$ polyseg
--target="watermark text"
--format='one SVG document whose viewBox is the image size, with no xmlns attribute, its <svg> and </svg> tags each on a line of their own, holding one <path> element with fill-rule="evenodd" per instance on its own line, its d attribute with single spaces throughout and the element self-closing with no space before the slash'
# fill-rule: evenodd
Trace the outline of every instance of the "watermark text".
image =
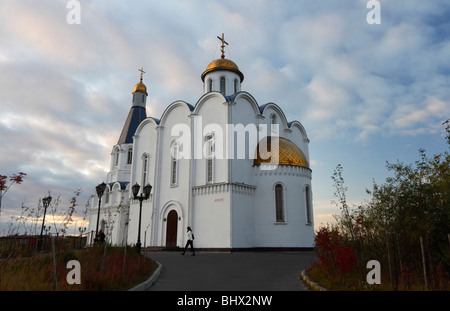
<svg viewBox="0 0 450 311">
<path fill-rule="evenodd" d="M 379 1 L 377 0 L 371 0 L 367 2 L 367 9 L 371 10 L 368 12 L 366 17 L 367 23 L 371 25 L 376 24 L 381 24 L 381 5 Z"/>
<path fill-rule="evenodd" d="M 79 1 L 75 0 L 71 0 L 67 2 L 66 7 L 66 8 L 70 10 L 67 14 L 66 16 L 66 20 L 68 24 L 81 24 L 81 6 Z"/>
</svg>

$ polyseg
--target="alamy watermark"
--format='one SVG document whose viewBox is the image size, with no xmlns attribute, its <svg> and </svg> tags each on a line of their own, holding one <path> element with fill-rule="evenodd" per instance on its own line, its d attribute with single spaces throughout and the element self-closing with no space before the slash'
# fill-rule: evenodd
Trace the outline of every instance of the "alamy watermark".
<svg viewBox="0 0 450 311">
<path fill-rule="evenodd" d="M 69 11 L 66 16 L 66 20 L 68 24 L 81 24 L 81 5 L 79 1 L 75 0 L 69 0 L 66 5 L 66 7 Z M 380 1 L 376 0 L 369 0 L 367 3 L 366 8 L 371 10 L 367 14 L 366 19 L 367 23 L 371 25 L 376 24 L 381 24 L 381 5 Z"/>
<path fill-rule="evenodd" d="M 68 24 L 81 24 L 81 5 L 79 1 L 75 0 L 69 0 L 66 5 L 66 8 L 70 10 L 69 11 L 66 16 L 66 20 Z"/>
<path fill-rule="evenodd" d="M 79 261 L 77 260 L 70 260 L 69 262 L 68 260 L 66 267 L 67 269 L 71 269 L 66 276 L 66 280 L 69 285 L 73 285 L 75 284 L 80 285 L 81 283 L 81 265 Z"/>
<path fill-rule="evenodd" d="M 367 263 L 366 267 L 367 269 L 371 269 L 367 274 L 366 278 L 366 282 L 371 285 L 374 284 L 381 284 L 381 266 L 379 261 L 375 260 L 371 260 Z"/>
<path fill-rule="evenodd" d="M 221 125 L 214 123 L 207 124 L 203 127 L 203 118 L 200 116 L 194 116 L 193 125 L 193 131 L 188 124 L 180 123 L 173 126 L 171 130 L 171 135 L 177 148 L 171 148 L 172 157 L 177 160 L 182 159 L 254 159 L 259 159 L 261 162 L 261 170 L 273 170 L 278 167 L 279 137 L 279 124 L 256 124 L 250 123 L 246 125 L 242 124 L 226 124 L 224 129 Z"/>
<path fill-rule="evenodd" d="M 381 5 L 380 1 L 374 0 L 370 0 L 369 2 L 368 0 L 366 7 L 371 10 L 367 13 L 366 19 L 367 23 L 372 25 L 375 24 L 381 24 Z"/>
</svg>

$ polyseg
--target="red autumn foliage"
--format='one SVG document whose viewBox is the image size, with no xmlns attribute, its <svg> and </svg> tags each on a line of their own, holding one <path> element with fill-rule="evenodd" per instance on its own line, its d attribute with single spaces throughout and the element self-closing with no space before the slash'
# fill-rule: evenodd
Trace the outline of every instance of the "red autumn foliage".
<svg viewBox="0 0 450 311">
<path fill-rule="evenodd" d="M 328 270 L 336 270 L 341 273 L 346 273 L 352 270 L 357 265 L 357 257 L 353 248 L 347 244 L 345 240 L 337 230 L 331 230 L 327 227 L 321 227 L 315 237 L 315 245 L 318 256 L 319 264 L 320 265 Z"/>
<path fill-rule="evenodd" d="M 20 172 L 17 175 L 15 174 L 9 177 L 9 180 L 12 182 L 8 185 L 6 185 L 6 184 L 8 177 L 4 175 L 0 175 L 0 212 L 1 210 L 1 200 L 6 193 L 14 183 L 21 184 L 23 181 L 25 175 L 26 177 L 26 173 Z"/>
<path fill-rule="evenodd" d="M 22 172 L 18 172 L 20 173 L 18 175 L 14 174 L 14 175 L 10 177 L 10 181 L 14 182 L 18 184 L 21 184 L 23 181 L 23 177 L 27 175 L 26 174 Z"/>
<path fill-rule="evenodd" d="M 7 176 L 4 175 L 0 175 L 0 191 L 2 191 L 6 188 L 6 184 Z"/>
<path fill-rule="evenodd" d="M 4 175 L 0 175 L 0 191 L 7 191 L 11 185 L 15 183 L 20 184 L 22 183 L 24 178 L 26 175 L 26 173 L 20 172 L 17 174 L 13 174 L 13 175 L 9 177 L 9 179 L 11 182 L 11 183 L 8 187 L 6 184 L 8 177 Z"/>
</svg>

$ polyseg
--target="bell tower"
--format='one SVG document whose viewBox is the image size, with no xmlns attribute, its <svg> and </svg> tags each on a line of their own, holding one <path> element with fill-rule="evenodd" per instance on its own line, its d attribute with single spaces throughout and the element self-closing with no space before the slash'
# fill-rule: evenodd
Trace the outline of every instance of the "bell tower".
<svg viewBox="0 0 450 311">
<path fill-rule="evenodd" d="M 132 101 L 132 105 L 126 120 L 117 144 L 131 143 L 133 142 L 132 138 L 140 122 L 146 118 L 146 100 L 148 95 L 146 86 L 143 82 L 143 74 L 145 72 L 142 67 L 139 71 L 141 72 L 140 77 L 140 81 L 136 84 L 132 93 L 133 94 Z"/>
<path fill-rule="evenodd" d="M 244 75 L 233 61 L 225 58 L 225 45 L 228 45 L 224 38 L 223 32 L 221 37 L 217 37 L 221 42 L 221 58 L 213 61 L 207 66 L 206 70 L 202 73 L 201 77 L 204 84 L 204 93 L 213 92 L 211 91 L 221 92 L 225 96 L 229 96 L 234 94 L 240 92 L 242 83 L 244 79 Z"/>
</svg>

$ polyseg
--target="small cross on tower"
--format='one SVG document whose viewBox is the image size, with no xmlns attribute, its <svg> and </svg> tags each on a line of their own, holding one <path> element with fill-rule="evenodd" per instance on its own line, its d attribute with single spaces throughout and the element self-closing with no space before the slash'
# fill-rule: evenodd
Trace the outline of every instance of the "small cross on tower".
<svg viewBox="0 0 450 311">
<path fill-rule="evenodd" d="M 222 54 L 221 57 L 223 60 L 225 57 L 224 51 L 225 45 L 225 44 L 227 45 L 229 44 L 225 41 L 224 37 L 224 33 L 222 33 L 222 37 L 217 36 L 218 39 L 222 42 L 221 49 Z"/>
<path fill-rule="evenodd" d="M 141 72 L 140 77 L 140 82 L 142 82 L 143 74 L 146 72 L 142 69 L 144 68 L 142 66 L 141 69 L 137 69 Z"/>
</svg>

